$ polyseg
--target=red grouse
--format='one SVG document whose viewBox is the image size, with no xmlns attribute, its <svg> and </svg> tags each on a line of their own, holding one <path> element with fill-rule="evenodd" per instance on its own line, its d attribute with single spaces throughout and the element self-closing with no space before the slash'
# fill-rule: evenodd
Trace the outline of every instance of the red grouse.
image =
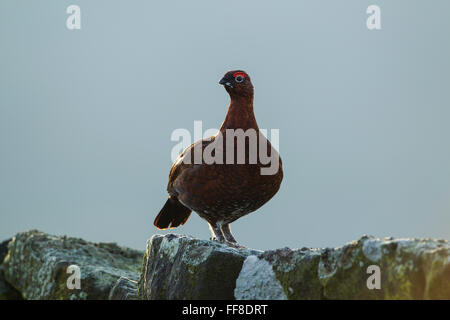
<svg viewBox="0 0 450 320">
<path fill-rule="evenodd" d="M 282 163 L 278 153 L 260 132 L 253 111 L 253 101 L 254 89 L 248 74 L 240 70 L 227 72 L 219 83 L 223 85 L 230 96 L 231 100 L 225 119 L 216 135 L 209 138 L 197 141 L 184 150 L 179 156 L 171 168 L 167 190 L 169 194 L 169 198 L 155 219 L 154 224 L 158 229 L 174 228 L 184 224 L 188 219 L 192 211 L 198 212 L 199 216 L 207 221 L 215 240 L 226 243 L 232 246 L 239 246 L 230 231 L 230 223 L 251 212 L 255 211 L 272 198 L 278 192 L 283 176 Z"/>
</svg>

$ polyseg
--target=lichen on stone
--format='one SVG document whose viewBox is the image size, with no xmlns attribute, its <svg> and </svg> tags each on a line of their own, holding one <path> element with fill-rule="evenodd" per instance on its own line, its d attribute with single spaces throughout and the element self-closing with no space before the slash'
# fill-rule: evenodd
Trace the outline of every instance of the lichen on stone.
<svg viewBox="0 0 450 320">
<path fill-rule="evenodd" d="M 120 277 L 124 276 L 137 279 L 141 261 L 142 253 L 136 250 L 120 247 L 115 244 L 94 244 L 81 239 L 55 236 L 33 230 L 17 234 L 9 244 L 8 253 L 4 260 L 3 265 L 6 281 L 19 291 L 25 299 L 107 299 L 111 289 Z M 81 273 L 81 289 L 69 289 L 67 282 L 71 274 L 67 274 L 67 268 L 71 265 L 79 266 Z"/>
<path fill-rule="evenodd" d="M 365 236 L 336 248 L 305 248 L 297 249 L 283 248 L 264 252 L 245 248 L 234 248 L 221 243 L 173 234 L 153 236 L 147 243 L 145 253 L 119 246 L 114 243 L 91 243 L 81 239 L 48 235 L 38 231 L 18 233 L 14 238 L 0 244 L 0 299 L 114 299 L 125 300 L 148 299 L 450 299 L 450 246 L 447 240 L 377 238 Z M 68 276 L 67 271 L 70 265 L 78 265 L 81 269 L 81 290 L 69 289 L 67 285 Z M 379 270 L 380 289 L 367 286 L 372 270 Z"/>
</svg>

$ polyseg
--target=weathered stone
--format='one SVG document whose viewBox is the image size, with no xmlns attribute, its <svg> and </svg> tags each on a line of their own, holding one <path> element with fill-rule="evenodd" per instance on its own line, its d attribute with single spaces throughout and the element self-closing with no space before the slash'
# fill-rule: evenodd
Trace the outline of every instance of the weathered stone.
<svg viewBox="0 0 450 320">
<path fill-rule="evenodd" d="M 450 244 L 444 240 L 418 239 L 378 239 L 365 236 L 358 241 L 354 241 L 338 248 L 292 250 L 288 248 L 265 252 L 257 257 L 261 261 L 252 261 L 253 271 L 250 275 L 246 268 L 246 263 L 238 279 L 235 292 L 238 299 L 259 299 L 265 297 L 270 297 L 274 298 L 273 293 L 277 291 L 276 298 L 284 298 L 279 289 L 278 283 L 282 288 L 287 299 L 450 299 Z M 371 275 L 367 273 L 367 268 L 373 264 L 380 268 L 381 289 L 369 289 L 366 282 Z M 272 266 L 277 283 L 268 270 L 267 263 Z M 268 286 L 265 281 L 276 285 Z M 257 267 L 261 265 L 266 267 Z"/>
<path fill-rule="evenodd" d="M 123 277 L 119 278 L 114 286 L 110 292 L 109 296 L 109 300 L 137 300 L 137 281 L 132 280 L 127 278 Z"/>
<path fill-rule="evenodd" d="M 20 292 L 19 292 L 12 287 L 9 283 L 7 283 L 4 277 L 4 272 L 2 264 L 4 259 L 6 256 L 8 251 L 7 249 L 8 243 L 12 240 L 10 239 L 0 243 L 0 300 L 18 300 L 22 299 Z"/>
<path fill-rule="evenodd" d="M 236 287 L 234 293 L 236 299 L 274 300 L 283 300 L 287 299 L 282 286 L 276 277 L 271 264 L 264 259 L 260 259 L 255 255 L 250 255 L 245 259 L 242 269 L 236 282 Z M 257 278 L 254 277 L 258 274 Z"/>
<path fill-rule="evenodd" d="M 36 231 L 17 234 L 12 240 L 0 244 L 0 299 L 100 299 L 125 300 L 148 299 L 450 299 L 450 245 L 446 240 L 375 238 L 366 236 L 337 248 L 311 249 L 307 248 L 293 249 L 285 248 L 263 252 L 247 249 L 236 249 L 217 242 L 170 234 L 153 236 L 148 242 L 145 253 L 111 244 L 93 244 L 80 239 L 52 236 Z M 81 290 L 71 290 L 67 288 L 67 267 L 75 264 L 81 268 Z M 380 269 L 380 289 L 368 289 L 368 279 L 373 277 L 368 271 L 368 267 Z"/>
<path fill-rule="evenodd" d="M 121 276 L 137 280 L 143 253 L 128 248 L 120 247 L 113 243 L 102 243 L 94 244 L 81 239 L 53 236 L 35 230 L 17 234 L 8 245 L 9 251 L 3 262 L 6 281 L 19 291 L 25 299 L 107 299 L 110 291 Z M 67 272 L 67 268 L 72 265 L 79 266 L 81 273 L 81 289 L 69 289 L 67 284 L 70 276 Z"/>
<path fill-rule="evenodd" d="M 8 252 L 8 243 L 13 239 L 9 239 L 0 243 L 0 265 L 2 264 L 4 259 L 6 256 Z"/>
<path fill-rule="evenodd" d="M 321 299 L 322 289 L 318 276 L 318 270 L 320 258 L 320 250 L 292 250 L 288 248 L 284 248 L 265 252 L 257 258 L 271 266 L 274 274 L 273 278 L 277 280 L 281 289 L 282 293 L 277 294 L 279 299 Z M 261 281 L 261 277 L 265 277 L 266 271 L 261 275 L 257 268 L 256 271 L 251 278 L 242 273 L 239 276 L 235 293 L 237 299 L 260 299 L 261 297 L 270 296 L 272 292 L 262 285 L 253 285 Z M 246 290 L 245 296 L 241 293 L 247 288 L 252 288 L 252 290 Z"/>
<path fill-rule="evenodd" d="M 234 299 L 234 292 L 236 281 L 246 257 L 261 253 L 247 249 L 235 249 L 215 241 L 200 240 L 185 236 L 170 234 L 165 236 L 155 235 L 148 241 L 143 263 L 143 267 L 138 287 L 138 296 L 142 299 Z"/>
</svg>

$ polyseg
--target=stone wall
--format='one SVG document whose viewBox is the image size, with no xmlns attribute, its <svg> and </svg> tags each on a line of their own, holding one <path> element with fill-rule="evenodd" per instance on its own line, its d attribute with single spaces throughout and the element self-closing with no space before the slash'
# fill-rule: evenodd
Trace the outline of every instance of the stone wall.
<svg viewBox="0 0 450 320">
<path fill-rule="evenodd" d="M 450 245 L 446 240 L 375 238 L 366 236 L 337 248 L 305 248 L 295 249 L 285 248 L 263 252 L 244 248 L 238 249 L 213 241 L 172 234 L 153 236 L 148 242 L 145 252 L 122 247 L 112 243 L 91 243 L 81 239 L 53 236 L 35 230 L 18 234 L 11 239 L 0 244 L 0 299 L 112 299 L 125 300 L 148 299 L 375 299 L 450 299 Z M 69 286 L 70 265 L 78 266 L 80 271 L 80 290 Z"/>
</svg>

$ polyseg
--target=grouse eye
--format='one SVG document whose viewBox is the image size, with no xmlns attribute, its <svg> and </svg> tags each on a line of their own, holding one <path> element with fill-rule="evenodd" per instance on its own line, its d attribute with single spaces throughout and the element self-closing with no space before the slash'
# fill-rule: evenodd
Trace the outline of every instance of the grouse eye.
<svg viewBox="0 0 450 320">
<path fill-rule="evenodd" d="M 239 83 L 243 82 L 244 78 L 244 77 L 239 75 L 235 77 L 235 81 Z"/>
</svg>

